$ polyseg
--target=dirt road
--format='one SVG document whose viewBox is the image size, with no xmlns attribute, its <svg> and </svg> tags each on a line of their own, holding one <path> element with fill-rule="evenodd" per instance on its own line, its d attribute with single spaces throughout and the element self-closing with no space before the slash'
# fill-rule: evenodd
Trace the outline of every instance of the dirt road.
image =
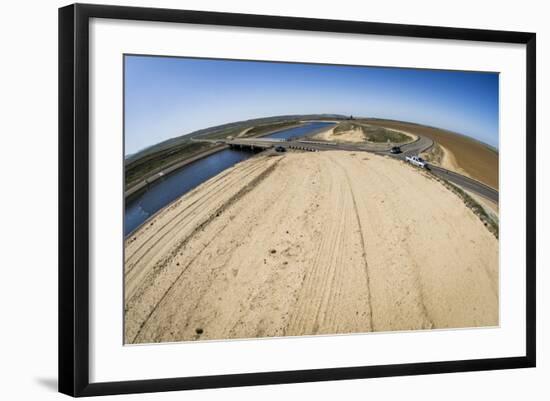
<svg viewBox="0 0 550 401">
<path fill-rule="evenodd" d="M 457 196 L 419 170 L 393 159 L 358 152 L 329 151 L 314 153 L 289 153 L 279 156 L 259 156 L 241 163 L 208 181 L 158 213 L 127 240 L 125 252 L 125 341 L 129 343 L 241 338 L 498 325 L 498 241 Z"/>
</svg>

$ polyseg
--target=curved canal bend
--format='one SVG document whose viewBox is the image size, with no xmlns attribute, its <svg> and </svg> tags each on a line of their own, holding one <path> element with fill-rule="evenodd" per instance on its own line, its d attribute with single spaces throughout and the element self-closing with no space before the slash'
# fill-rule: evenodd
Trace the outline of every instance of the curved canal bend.
<svg viewBox="0 0 550 401">
<path fill-rule="evenodd" d="M 154 182 L 147 190 L 125 203 L 124 226 L 124 235 L 127 236 L 142 224 L 151 216 L 164 207 L 199 185 L 237 163 L 253 156 L 252 152 L 233 149 L 225 149 L 189 164 L 161 179 Z M 281 130 L 265 136 L 263 138 L 276 138 L 289 139 L 302 137 L 327 128 L 335 123 L 328 122 L 310 122 L 302 126 Z"/>
</svg>

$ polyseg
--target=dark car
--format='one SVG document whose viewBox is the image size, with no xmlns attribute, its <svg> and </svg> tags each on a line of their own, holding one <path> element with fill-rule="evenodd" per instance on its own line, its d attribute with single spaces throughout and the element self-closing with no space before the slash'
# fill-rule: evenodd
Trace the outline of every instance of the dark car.
<svg viewBox="0 0 550 401">
<path fill-rule="evenodd" d="M 275 146 L 275 151 L 278 152 L 286 152 L 286 148 L 285 148 L 282 146 L 277 146 L 276 148 Z"/>
<path fill-rule="evenodd" d="M 399 146 L 395 146 L 390 149 L 390 153 L 394 154 L 398 154 L 401 153 L 401 150 Z"/>
</svg>

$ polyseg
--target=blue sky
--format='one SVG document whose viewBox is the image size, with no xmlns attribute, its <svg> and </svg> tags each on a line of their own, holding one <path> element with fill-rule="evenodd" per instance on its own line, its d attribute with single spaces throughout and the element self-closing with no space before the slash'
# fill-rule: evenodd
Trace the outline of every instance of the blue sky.
<svg viewBox="0 0 550 401">
<path fill-rule="evenodd" d="M 368 67 L 281 63 L 140 56 L 125 56 L 125 155 L 130 154 L 161 141 L 207 127 L 252 118 L 291 114 L 332 113 L 368 117 L 387 118 L 408 121 L 440 127 L 473 137 L 498 148 L 498 73 L 487 73 Z"/>
</svg>

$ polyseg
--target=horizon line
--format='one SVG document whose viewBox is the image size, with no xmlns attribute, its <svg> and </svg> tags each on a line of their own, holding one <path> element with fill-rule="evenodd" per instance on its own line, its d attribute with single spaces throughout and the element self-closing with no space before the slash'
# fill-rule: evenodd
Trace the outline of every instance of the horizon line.
<svg viewBox="0 0 550 401">
<path fill-rule="evenodd" d="M 160 144 L 176 139 L 184 137 L 203 130 L 219 127 L 231 124 L 243 123 L 249 121 L 281 117 L 308 116 L 338 116 L 343 117 L 348 116 L 352 116 L 354 120 L 370 119 L 399 122 L 404 123 L 420 125 L 426 127 L 442 130 L 452 134 L 466 137 L 483 145 L 498 153 L 499 153 L 499 148 L 472 136 L 442 127 L 415 122 L 416 121 L 401 120 L 389 118 L 383 118 L 371 116 L 367 117 L 363 116 L 354 116 L 351 114 L 348 115 L 339 113 L 322 113 L 314 114 L 308 113 L 310 114 L 287 114 L 256 117 L 243 120 L 231 121 L 220 124 L 209 126 L 183 134 L 174 136 L 153 144 L 152 144 L 130 154 L 124 155 L 125 160 L 130 157 L 138 154 Z M 122 142 L 125 146 L 125 141 Z"/>
</svg>

